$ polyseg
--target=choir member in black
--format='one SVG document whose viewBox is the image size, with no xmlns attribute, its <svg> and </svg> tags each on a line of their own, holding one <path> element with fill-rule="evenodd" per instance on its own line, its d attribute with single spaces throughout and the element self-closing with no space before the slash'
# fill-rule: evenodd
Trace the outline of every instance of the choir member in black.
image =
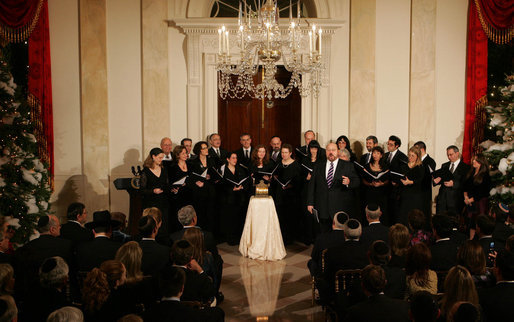
<svg viewBox="0 0 514 322">
<path fill-rule="evenodd" d="M 308 145 L 308 152 L 306 157 L 302 158 L 300 170 L 302 182 L 301 195 L 301 209 L 304 209 L 303 214 L 304 216 L 302 221 L 305 223 L 303 231 L 306 234 L 302 240 L 305 244 L 309 245 L 313 243 L 316 237 L 320 233 L 319 229 L 319 225 L 314 223 L 315 219 L 307 210 L 307 198 L 308 184 L 312 176 L 312 173 L 316 164 L 325 160 L 326 156 L 322 154 L 321 147 L 317 140 L 311 140 Z"/>
<path fill-rule="evenodd" d="M 424 176 L 424 168 L 422 164 L 420 149 L 414 146 L 409 149 L 407 166 L 403 172 L 404 176 L 400 180 L 400 208 L 399 217 L 396 221 L 408 226 L 408 213 L 413 209 L 422 209 L 423 197 L 422 181 Z"/>
<path fill-rule="evenodd" d="M 276 165 L 269 157 L 268 151 L 264 145 L 258 145 L 252 152 L 251 156 L 250 171 L 255 185 L 259 184 L 262 180 L 264 183 L 269 184 L 271 179 L 271 174 L 274 169 Z"/>
<path fill-rule="evenodd" d="M 186 205 L 191 205 L 193 202 L 193 193 L 192 189 L 195 184 L 191 179 L 190 168 L 187 163 L 188 156 L 186 148 L 182 145 L 178 145 L 173 150 L 173 160 L 174 162 L 170 169 L 169 178 L 169 182 L 171 186 L 172 196 L 171 200 L 170 223 L 170 233 L 182 229 L 182 227 L 177 218 L 177 213 L 179 209 Z M 185 178 L 186 178 L 185 182 L 177 182 Z"/>
<path fill-rule="evenodd" d="M 434 159 L 429 156 L 426 152 L 426 146 L 423 141 L 419 141 L 414 144 L 420 149 L 422 158 L 422 163 L 425 169 L 425 172 L 422 184 L 423 193 L 424 197 L 422 210 L 425 216 L 425 230 L 430 231 L 431 229 L 432 205 L 432 172 L 436 170 L 436 163 Z"/>
<path fill-rule="evenodd" d="M 341 150 L 346 148 L 350 154 L 350 160 L 348 160 L 352 162 L 356 161 L 356 157 L 351 148 L 350 145 L 349 139 L 344 135 L 340 135 L 336 141 L 337 147 L 338 145 L 338 150 Z"/>
<path fill-rule="evenodd" d="M 474 156 L 471 161 L 472 166 L 467 175 L 464 185 L 464 202 L 466 206 L 466 219 L 468 226 L 473 232 L 470 233 L 474 235 L 474 229 L 476 222 L 476 216 L 483 214 L 488 214 L 488 198 L 491 187 L 491 181 L 489 173 L 489 165 L 484 155 L 480 153 Z"/>
<path fill-rule="evenodd" d="M 300 212 L 300 195 L 301 189 L 300 166 L 292 157 L 292 145 L 283 143 L 281 151 L 282 158 L 273 180 L 274 184 L 273 194 L 284 242 L 286 244 L 290 243 L 296 237 L 304 237 L 299 227 L 300 219 L 298 215 Z"/>
<path fill-rule="evenodd" d="M 198 220 L 197 225 L 208 231 L 213 232 L 213 218 L 215 198 L 215 189 L 211 179 L 211 175 L 214 171 L 215 163 L 214 159 L 208 157 L 208 146 L 206 141 L 200 141 L 195 144 L 193 148 L 193 153 L 198 157 L 188 160 L 191 171 L 190 180 L 195 184 L 192 184 L 193 198 L 193 206 L 196 212 Z M 205 173 L 205 178 L 201 175 Z"/>
<path fill-rule="evenodd" d="M 245 219 L 248 201 L 247 195 L 251 185 L 251 179 L 246 170 L 238 164 L 237 154 L 234 152 L 229 152 L 226 166 L 222 169 L 223 173 L 223 187 L 222 200 L 221 225 L 220 229 L 229 245 L 236 245 L 239 243 Z"/>
<path fill-rule="evenodd" d="M 153 207 L 157 207 L 162 213 L 162 224 L 159 233 L 161 234 L 169 232 L 169 202 L 170 188 L 167 168 L 163 167 L 163 162 L 164 154 L 161 148 L 153 148 L 144 162 L 143 167 L 140 184 L 140 190 L 142 194 L 142 203 L 143 209 Z"/>
<path fill-rule="evenodd" d="M 366 204 L 375 204 L 379 206 L 383 216 L 387 216 L 387 190 L 390 183 L 389 178 L 389 174 L 384 172 L 388 171 L 387 167 L 383 159 L 384 151 L 380 146 L 374 146 L 371 151 L 371 161 L 363 167 L 373 176 L 377 176 L 381 173 L 385 173 L 379 178 L 375 179 L 369 176 L 364 173 L 362 177 L 362 182 L 365 187 L 365 200 Z"/>
</svg>

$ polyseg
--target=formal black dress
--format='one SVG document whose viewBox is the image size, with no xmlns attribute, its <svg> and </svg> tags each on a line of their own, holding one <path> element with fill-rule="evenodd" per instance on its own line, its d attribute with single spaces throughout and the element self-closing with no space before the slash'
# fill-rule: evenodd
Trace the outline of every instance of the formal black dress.
<svg viewBox="0 0 514 322">
<path fill-rule="evenodd" d="M 285 244 L 287 244 L 295 239 L 302 237 L 302 232 L 300 229 L 301 218 L 300 213 L 300 197 L 301 189 L 300 166 L 297 161 L 294 161 L 287 165 L 280 163 L 273 180 L 273 196 L 280 224 L 283 239 Z"/>
<path fill-rule="evenodd" d="M 172 189 L 174 188 L 178 188 L 178 193 L 171 193 L 170 217 L 170 232 L 178 231 L 178 230 L 182 229 L 182 225 L 178 221 L 177 216 L 178 210 L 187 205 L 193 205 L 193 184 L 190 171 L 192 167 L 188 166 L 187 171 L 183 171 L 176 162 L 170 169 L 169 177 L 169 181 Z M 172 184 L 187 176 L 187 178 L 184 185 L 179 186 Z"/>
<path fill-rule="evenodd" d="M 251 179 L 248 172 L 243 167 L 236 165 L 234 173 L 228 167 L 225 167 L 223 175 L 223 190 L 221 202 L 222 206 L 221 219 L 221 225 L 220 229 L 225 239 L 229 244 L 234 245 L 239 243 L 245 220 L 248 203 L 248 192 L 251 186 Z M 244 189 L 236 191 L 233 190 L 241 180 L 246 179 L 241 185 Z"/>
<path fill-rule="evenodd" d="M 302 239 L 299 240 L 303 242 L 308 245 L 313 243 L 316 239 L 320 232 L 320 228 L 313 214 L 307 211 L 307 206 L 308 185 L 315 167 L 317 164 L 323 162 L 319 157 L 313 162 L 309 154 L 308 156 L 302 159 L 300 163 L 301 191 L 300 195 L 301 201 L 301 208 L 299 213 L 303 214 L 302 215 L 301 222 L 301 230 L 304 234 Z"/>
<path fill-rule="evenodd" d="M 266 176 L 271 177 L 270 172 L 271 174 L 277 165 L 276 163 L 270 160 L 270 161 L 260 166 L 255 165 L 257 164 L 251 163 L 249 169 L 255 185 L 259 184 L 261 180 L 266 184 L 269 184 L 271 180 L 267 180 L 262 177 Z"/>
<path fill-rule="evenodd" d="M 473 204 L 466 206 L 466 212 L 468 221 L 468 226 L 474 228 L 476 219 L 477 216 L 481 214 L 487 214 L 488 210 L 489 193 L 491 189 L 491 181 L 490 176 L 488 172 L 486 172 L 480 183 L 474 181 L 474 176 L 469 176 L 464 183 L 464 187 L 463 191 L 467 193 L 468 198 L 473 198 L 474 200 Z"/>
<path fill-rule="evenodd" d="M 401 223 L 408 227 L 408 214 L 411 210 L 416 209 L 423 210 L 423 195 L 422 182 L 424 174 L 424 169 L 422 165 L 419 165 L 412 168 L 408 168 L 405 176 L 414 183 L 410 185 L 403 185 L 401 182 L 400 199 L 400 207 L 399 216 L 397 222 Z"/>
<path fill-rule="evenodd" d="M 162 224 L 160 229 L 160 233 L 167 233 L 169 230 L 169 205 L 170 189 L 168 173 L 166 167 L 161 168 L 161 173 L 158 178 L 148 167 L 144 167 L 141 177 L 141 183 L 140 190 L 142 194 L 142 203 L 143 209 L 154 207 L 158 208 L 162 213 Z M 155 194 L 153 190 L 157 188 L 164 190 L 159 194 Z"/>
<path fill-rule="evenodd" d="M 193 198 L 193 206 L 196 212 L 198 220 L 197 225 L 209 231 L 213 231 L 214 221 L 215 188 L 213 182 L 215 180 L 214 176 L 211 177 L 212 170 L 215 166 L 215 161 L 211 158 L 207 158 L 205 166 L 200 160 L 200 156 L 188 162 L 191 169 L 192 192 Z M 208 179 L 201 178 L 200 175 L 206 171 L 207 170 Z M 204 183 L 202 188 L 195 183 L 199 181 Z"/>
<path fill-rule="evenodd" d="M 390 179 L 388 173 L 376 180 L 363 176 L 362 180 L 365 187 L 365 204 L 368 205 L 373 203 L 379 206 L 382 212 L 382 218 L 389 218 L 388 209 L 387 194 L 390 188 Z M 380 172 L 383 172 L 387 170 L 384 166 L 379 171 L 375 171 L 371 169 L 370 162 L 363 167 L 369 172 L 376 177 Z M 383 182 L 384 185 L 377 187 L 372 185 L 373 181 Z"/>
</svg>

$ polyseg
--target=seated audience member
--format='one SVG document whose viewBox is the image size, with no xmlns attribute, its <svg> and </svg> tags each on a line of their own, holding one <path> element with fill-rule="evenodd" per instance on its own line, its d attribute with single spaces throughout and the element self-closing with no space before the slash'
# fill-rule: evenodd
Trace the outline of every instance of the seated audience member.
<svg viewBox="0 0 514 322">
<path fill-rule="evenodd" d="M 3 295 L 1 296 L 0 297 L 0 321 L 4 322 L 16 322 L 17 320 L 18 314 L 18 310 L 15 302 L 13 297 L 9 295 Z"/>
<path fill-rule="evenodd" d="M 397 321 L 409 321 L 408 310 L 408 305 L 405 301 L 389 298 L 383 294 L 386 284 L 386 278 L 384 270 L 380 266 L 372 265 L 368 265 L 363 270 L 361 275 L 362 281 L 362 288 L 368 299 L 349 308 L 344 321 Z"/>
<path fill-rule="evenodd" d="M 478 295 L 471 275 L 465 267 L 458 265 L 451 268 L 444 282 L 444 289 L 445 291 L 441 300 L 441 313 L 442 317 L 449 318 L 450 312 L 454 304 L 460 301 L 470 302 L 478 307 L 479 303 Z"/>
<path fill-rule="evenodd" d="M 425 224 L 425 216 L 421 210 L 417 209 L 413 209 L 408 213 L 408 217 L 409 227 L 412 232 L 411 237 L 411 245 L 414 245 L 418 243 L 423 242 L 429 246 L 430 246 L 431 242 L 431 233 L 424 230 Z"/>
<path fill-rule="evenodd" d="M 478 215 L 476 221 L 476 235 L 478 236 L 478 240 L 483 249 L 484 253 L 486 256 L 486 264 L 489 268 L 494 266 L 492 258 L 488 255 L 493 252 L 498 250 L 495 245 L 492 235 L 495 227 L 495 223 L 493 218 L 486 215 Z"/>
<path fill-rule="evenodd" d="M 405 268 L 407 251 L 408 251 L 410 243 L 410 235 L 407 227 L 401 224 L 395 224 L 389 228 L 389 236 L 388 234 L 389 244 L 392 252 L 390 261 L 389 266 Z"/>
<path fill-rule="evenodd" d="M 498 253 L 495 263 L 495 271 L 497 283 L 494 287 L 479 289 L 479 295 L 480 303 L 487 321 L 495 321 L 499 322 L 512 320 L 512 309 L 514 306 L 514 254 L 510 251 L 503 250 Z"/>
<path fill-rule="evenodd" d="M 183 304 L 181 300 L 185 285 L 186 275 L 182 269 L 175 267 L 167 267 L 159 273 L 159 285 L 162 295 L 162 301 L 146 314 L 145 321 L 158 321 L 169 322 L 196 321 L 200 322 L 209 321 L 224 321 L 224 311 L 217 307 L 212 308 L 196 309 L 191 306 Z"/>
<path fill-rule="evenodd" d="M 111 239 L 113 226 L 120 225 L 117 221 L 111 219 L 111 215 L 109 211 L 105 210 L 106 211 L 98 211 L 93 213 L 93 221 L 86 224 L 86 228 L 92 229 L 95 237 L 92 241 L 79 244 L 77 248 L 77 255 L 76 255 L 79 271 L 89 271 L 94 268 L 100 266 L 105 261 L 114 259 L 117 251 L 122 244 Z"/>
<path fill-rule="evenodd" d="M 492 236 L 497 250 L 504 249 L 507 240 L 510 236 L 514 235 L 514 213 L 509 211 L 509 208 L 506 204 L 500 203 L 492 207 L 490 212 L 492 217 L 495 218 L 495 227 Z"/>
<path fill-rule="evenodd" d="M 192 205 L 188 205 L 183 207 L 179 210 L 177 214 L 178 220 L 183 227 L 183 229 L 172 234 L 171 237 L 173 241 L 177 241 L 183 239 L 183 235 L 186 230 L 192 228 L 196 229 L 200 229 L 204 235 L 204 240 L 206 249 L 212 253 L 215 258 L 218 252 L 213 236 L 211 232 L 204 231 L 201 227 L 197 226 L 197 215 Z"/>
<path fill-rule="evenodd" d="M 450 236 L 452 231 L 450 218 L 448 216 L 440 215 L 436 215 L 432 217 L 433 232 L 435 243 L 430 248 L 432 256 L 431 269 L 438 271 L 446 271 L 456 264 L 457 260 L 458 245 L 450 239 Z"/>
<path fill-rule="evenodd" d="M 199 302 L 207 303 L 213 300 L 216 293 L 215 286 L 212 281 L 193 257 L 193 247 L 187 240 L 179 240 L 174 243 L 171 250 L 171 255 L 174 266 L 182 268 L 186 275 L 186 280 L 182 297 L 183 300 L 190 301 L 201 301 Z"/>
<path fill-rule="evenodd" d="M 449 316 L 448 321 L 457 322 L 478 322 L 482 321 L 480 312 L 479 308 L 475 305 L 469 302 L 460 301 L 455 303 L 451 309 Z"/>
<path fill-rule="evenodd" d="M 128 314 L 118 319 L 117 322 L 143 322 L 144 320 L 139 316 L 135 314 Z"/>
<path fill-rule="evenodd" d="M 460 231 L 460 227 L 464 224 L 460 222 L 460 219 L 458 215 L 452 212 L 445 211 L 440 214 L 441 215 L 449 217 L 450 219 L 452 230 L 451 228 L 450 240 L 451 240 L 459 246 L 467 240 L 469 240 L 469 235 L 467 235 Z M 462 229 L 464 229 L 463 226 Z"/>
<path fill-rule="evenodd" d="M 411 296 L 410 303 L 409 316 L 412 322 L 436 322 L 440 315 L 440 310 L 438 305 L 434 299 L 432 294 L 426 291 L 418 291 Z"/>
<path fill-rule="evenodd" d="M 407 279 L 406 298 L 418 291 L 427 291 L 433 294 L 437 294 L 437 275 L 434 271 L 429 269 L 431 260 L 431 253 L 429 248 L 424 243 L 420 243 L 413 246 L 408 250 L 406 260 L 406 269 Z"/>
<path fill-rule="evenodd" d="M 388 243 L 388 238 L 389 228 L 380 222 L 380 218 L 382 214 L 381 210 L 379 206 L 375 204 L 370 204 L 365 207 L 366 218 L 368 222 L 369 226 L 363 228 L 361 240 L 368 248 L 375 240 L 381 240 Z"/>
<path fill-rule="evenodd" d="M 120 261 L 112 260 L 107 260 L 100 265 L 100 268 L 93 268 L 87 275 L 84 281 L 83 296 L 83 310 L 87 321 L 115 321 L 119 318 L 127 314 L 134 313 L 141 313 L 139 304 L 133 290 L 125 286 L 126 278 L 126 270 L 124 266 Z"/>
<path fill-rule="evenodd" d="M 84 316 L 81 310 L 78 308 L 71 306 L 66 306 L 52 312 L 48 317 L 46 321 L 49 322 L 83 322 L 84 320 Z"/>
<path fill-rule="evenodd" d="M 7 233 L 5 234 L 1 232 L 0 233 L 0 263 L 6 263 L 11 264 L 12 262 L 12 254 L 8 252 L 12 251 L 10 249 L 9 241 L 10 242 L 9 238 L 7 238 Z"/>
<path fill-rule="evenodd" d="M 143 274 L 141 270 L 142 250 L 136 241 L 131 241 L 121 246 L 116 253 L 115 260 L 120 261 L 124 266 L 126 270 L 126 283 L 131 284 L 140 282 L 143 278 Z"/>
<path fill-rule="evenodd" d="M 368 253 L 370 264 L 377 265 L 384 269 L 386 276 L 387 283 L 383 293 L 389 297 L 403 300 L 404 299 L 406 284 L 406 275 L 404 270 L 398 267 L 392 267 L 388 266 L 391 257 L 391 253 L 388 245 L 383 241 L 379 240 L 374 242 L 370 247 Z"/>
<path fill-rule="evenodd" d="M 25 302 L 23 308 L 22 312 L 19 319 L 29 321 L 45 321 L 50 313 L 57 309 L 71 304 L 67 298 L 66 291 L 66 287 L 69 281 L 69 268 L 66 262 L 60 257 L 51 257 L 44 261 L 39 270 L 39 277 L 40 283 L 37 288 L 32 289 Z"/>
<path fill-rule="evenodd" d="M 124 213 L 120 212 L 112 212 L 111 215 L 112 219 L 118 222 L 119 224 L 120 225 L 113 226 L 112 229 L 113 229 L 112 234 L 112 240 L 117 241 L 123 244 L 129 241 L 133 240 L 132 236 L 124 232 L 126 228 L 127 221 L 126 216 Z"/>
<path fill-rule="evenodd" d="M 92 240 L 94 236 L 92 232 L 88 229 L 83 226 L 87 221 L 88 214 L 85 205 L 79 202 L 69 204 L 67 211 L 67 223 L 63 224 L 60 231 L 60 237 L 72 241 L 74 249 L 79 243 L 86 242 Z"/>
<path fill-rule="evenodd" d="M 139 234 L 142 238 L 139 244 L 142 250 L 142 260 L 141 269 L 144 275 L 149 275 L 154 276 L 170 262 L 169 257 L 169 253 L 170 249 L 166 246 L 157 243 L 155 239 L 158 233 L 159 228 L 153 216 L 148 215 L 140 218 L 138 225 Z"/>
<path fill-rule="evenodd" d="M 0 296 L 3 295 L 13 295 L 14 289 L 14 282 L 15 284 L 14 275 L 14 271 L 13 267 L 9 264 L 5 263 L 1 263 L 3 264 L 0 264 Z"/>
<path fill-rule="evenodd" d="M 151 207 L 143 210 L 143 212 L 142 216 L 151 216 L 155 221 L 157 225 L 158 230 L 157 235 L 154 240 L 160 244 L 166 246 L 169 248 L 173 243 L 173 242 L 170 238 L 169 234 L 163 229 L 161 229 L 162 225 L 162 213 L 159 208 L 155 207 Z"/>
<path fill-rule="evenodd" d="M 349 217 L 346 213 L 341 211 L 334 214 L 333 222 L 331 231 L 320 234 L 315 240 L 311 254 L 311 258 L 307 264 L 309 269 L 312 276 L 318 276 L 321 272 L 321 259 L 323 250 L 333 247 L 342 245 L 345 241 L 345 235 L 344 231 L 345 225 L 349 218 Z"/>
<path fill-rule="evenodd" d="M 480 244 L 476 241 L 466 241 L 459 249 L 457 255 L 457 264 L 466 267 L 470 273 L 477 289 L 485 287 L 489 287 L 493 286 L 496 282 L 495 278 L 490 271 L 486 269 L 486 258 L 482 248 Z"/>
</svg>

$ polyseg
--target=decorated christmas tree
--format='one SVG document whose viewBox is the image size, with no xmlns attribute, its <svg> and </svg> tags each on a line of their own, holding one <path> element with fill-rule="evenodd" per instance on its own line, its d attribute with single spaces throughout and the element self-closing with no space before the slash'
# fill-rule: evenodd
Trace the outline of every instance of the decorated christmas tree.
<svg viewBox="0 0 514 322">
<path fill-rule="evenodd" d="M 490 106 L 486 106 L 487 118 L 487 122 L 486 141 L 480 144 L 484 149 L 484 153 L 488 160 L 491 166 L 491 174 L 494 187 L 492 189 L 490 193 L 490 198 L 493 203 L 501 202 L 509 205 L 514 202 L 514 101 L 514 75 L 506 77 L 507 86 L 494 87 L 489 95 L 495 102 Z"/>
<path fill-rule="evenodd" d="M 0 214 L 12 217 L 19 220 L 19 226 L 11 242 L 22 243 L 27 241 L 31 234 L 39 217 L 48 214 L 51 191 L 47 169 L 47 165 L 42 163 L 37 155 L 37 145 L 30 116 L 31 110 L 21 92 L 17 87 L 9 70 L 8 64 L 0 52 Z"/>
</svg>

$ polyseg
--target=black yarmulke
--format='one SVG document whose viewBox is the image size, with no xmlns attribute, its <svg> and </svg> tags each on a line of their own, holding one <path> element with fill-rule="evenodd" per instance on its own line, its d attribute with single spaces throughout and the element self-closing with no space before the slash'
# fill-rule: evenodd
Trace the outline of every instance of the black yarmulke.
<svg viewBox="0 0 514 322">
<path fill-rule="evenodd" d="M 43 216 L 41 216 L 38 221 L 37 226 L 39 228 L 47 226 L 49 222 L 50 218 L 49 216 L 45 215 Z"/>
<path fill-rule="evenodd" d="M 384 255 L 388 253 L 389 252 L 389 248 L 387 244 L 383 241 L 376 241 L 373 246 L 374 252 L 378 255 Z"/>
<path fill-rule="evenodd" d="M 57 266 L 57 262 L 55 258 L 47 258 L 43 263 L 41 267 L 41 271 L 44 273 L 47 273 L 51 271 Z"/>
<path fill-rule="evenodd" d="M 373 203 L 371 203 L 367 205 L 367 209 L 370 211 L 375 211 L 379 209 L 377 208 L 379 208 L 377 204 Z"/>
<path fill-rule="evenodd" d="M 348 228 L 352 229 L 356 229 L 359 228 L 359 223 L 358 221 L 354 219 L 349 219 L 351 220 L 348 220 L 346 224 Z"/>
<path fill-rule="evenodd" d="M 346 213 L 342 212 L 341 212 L 337 214 L 336 220 L 342 225 L 343 225 L 348 221 L 349 217 Z"/>
</svg>

